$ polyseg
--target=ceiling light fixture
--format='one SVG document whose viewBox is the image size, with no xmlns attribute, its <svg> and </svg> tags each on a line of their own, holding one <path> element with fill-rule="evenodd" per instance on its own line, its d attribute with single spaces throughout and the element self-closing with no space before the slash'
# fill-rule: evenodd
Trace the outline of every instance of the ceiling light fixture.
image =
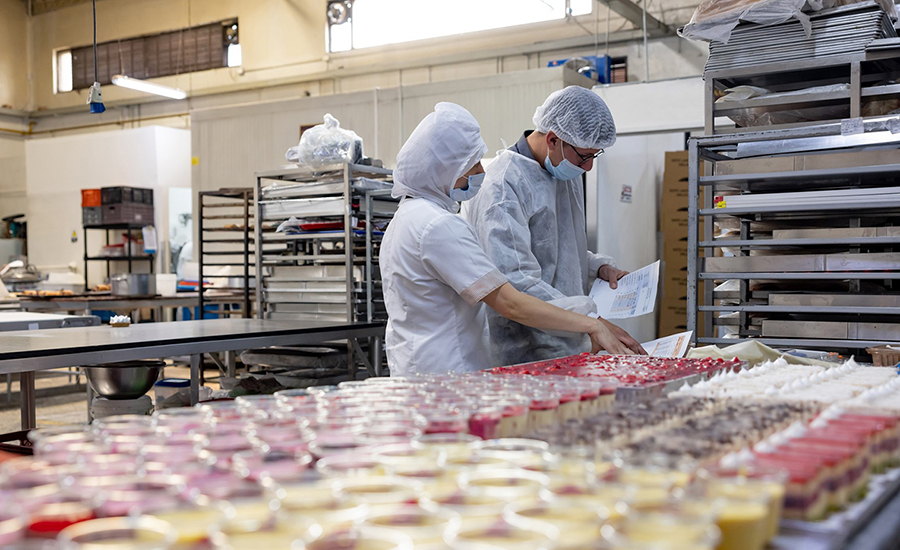
<svg viewBox="0 0 900 550">
<path fill-rule="evenodd" d="M 116 75 L 112 77 L 112 83 L 118 86 L 131 89 L 138 91 L 159 95 L 178 100 L 187 98 L 187 94 L 183 90 L 153 83 L 121 75 Z"/>
</svg>

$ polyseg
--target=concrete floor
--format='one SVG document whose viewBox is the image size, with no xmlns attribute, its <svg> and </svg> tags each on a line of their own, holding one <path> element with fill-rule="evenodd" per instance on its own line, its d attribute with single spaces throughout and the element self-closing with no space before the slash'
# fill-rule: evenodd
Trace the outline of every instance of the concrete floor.
<svg viewBox="0 0 900 550">
<path fill-rule="evenodd" d="M 45 427 L 87 422 L 87 402 L 84 376 L 80 377 L 80 385 L 75 386 L 75 377 L 54 376 L 37 378 L 35 385 L 39 395 L 36 402 L 36 415 L 38 427 Z M 7 401 L 6 379 L 0 375 L 0 433 L 7 433 L 20 430 L 21 415 L 18 400 L 18 381 L 12 380 L 12 403 Z M 166 366 L 165 377 L 174 378 L 189 378 L 191 374 L 187 366 Z M 214 381 L 207 380 L 207 386 L 217 390 L 219 385 Z M 206 376 L 216 376 L 217 372 L 213 370 L 206 370 Z M 52 392 L 56 395 L 41 396 L 40 392 Z"/>
</svg>

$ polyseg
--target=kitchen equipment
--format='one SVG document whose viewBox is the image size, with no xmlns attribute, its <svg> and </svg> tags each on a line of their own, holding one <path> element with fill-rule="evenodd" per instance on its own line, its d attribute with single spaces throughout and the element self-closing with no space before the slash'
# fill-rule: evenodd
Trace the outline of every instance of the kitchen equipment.
<svg viewBox="0 0 900 550">
<path fill-rule="evenodd" d="M 136 399 L 144 395 L 154 386 L 165 364 L 162 360 L 144 360 L 83 367 L 89 383 L 94 392 L 100 396 L 110 400 Z"/>
<path fill-rule="evenodd" d="M 112 295 L 119 296 L 152 296 L 156 295 L 156 278 L 154 274 L 121 273 L 113 275 L 110 279 L 111 291 Z"/>
<path fill-rule="evenodd" d="M 96 316 L 79 316 L 26 312 L 10 312 L 0 313 L 0 332 L 24 330 L 94 326 L 100 326 L 100 318 Z"/>
<path fill-rule="evenodd" d="M 26 265 L 22 260 L 16 260 L 6 265 L 0 273 L 0 277 L 4 283 L 36 283 L 42 280 L 42 275 L 34 265 Z"/>
</svg>

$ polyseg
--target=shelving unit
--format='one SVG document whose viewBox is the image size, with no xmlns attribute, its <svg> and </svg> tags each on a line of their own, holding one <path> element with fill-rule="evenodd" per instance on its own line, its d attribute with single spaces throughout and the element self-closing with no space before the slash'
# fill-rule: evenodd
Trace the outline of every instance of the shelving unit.
<svg viewBox="0 0 900 550">
<path fill-rule="evenodd" d="M 900 251 L 900 200 L 884 198 L 839 201 L 832 204 L 778 203 L 777 193 L 891 188 L 900 186 L 900 134 L 891 134 L 892 117 L 865 119 L 863 134 L 841 135 L 841 123 L 699 137 L 690 139 L 688 277 L 688 329 L 705 331 L 706 337 L 695 337 L 695 344 L 732 344 L 751 339 L 771 346 L 824 348 L 857 353 L 870 346 L 900 341 L 900 285 L 894 282 L 900 278 Z M 765 206 L 718 207 L 717 198 L 765 194 L 770 201 Z M 737 280 L 738 292 L 716 291 L 715 287 L 728 280 Z M 713 250 L 726 248 L 739 258 L 710 257 Z M 716 236 L 714 225 L 730 230 L 731 237 Z M 699 222 L 703 217 L 716 223 L 705 223 L 701 235 Z M 738 337 L 724 338 L 725 329 Z M 707 188 L 701 205 L 700 189 Z M 706 250 L 707 258 L 700 257 L 700 250 Z"/>
<path fill-rule="evenodd" d="M 214 191 L 199 192 L 198 197 L 199 212 L 198 229 L 199 286 L 198 291 L 200 316 L 205 315 L 204 307 L 214 303 L 223 307 L 214 314 L 226 317 L 238 315 L 244 318 L 252 318 L 251 284 L 255 279 L 255 272 L 251 266 L 255 250 L 255 238 L 252 232 L 252 221 L 255 217 L 252 187 L 239 188 L 225 188 Z M 242 305 L 240 310 L 228 309 L 221 299 L 221 292 L 232 292 Z M 215 268 L 232 267 L 240 268 L 240 274 L 212 274 Z M 204 287 L 202 281 L 210 279 L 224 280 L 227 286 Z M 220 293 L 213 302 L 206 294 L 211 291 Z M 239 283 L 233 286 L 236 279 Z"/>
<path fill-rule="evenodd" d="M 88 234 L 89 230 L 105 230 L 106 245 L 110 244 L 110 232 L 115 231 L 122 230 L 126 231 L 129 236 L 135 231 L 140 232 L 146 224 L 111 224 L 105 225 L 95 225 L 83 226 L 84 232 L 83 241 L 84 251 L 83 255 L 84 265 L 85 293 L 89 290 L 88 266 L 90 262 L 106 262 L 106 276 L 108 279 L 111 275 L 111 262 L 127 262 L 128 267 L 127 272 L 131 274 L 134 261 L 148 261 L 150 274 L 154 272 L 155 261 L 155 255 L 137 256 L 128 255 L 126 256 L 112 256 L 108 257 L 102 256 L 88 256 Z M 126 247 L 130 245 L 126 241 Z"/>
<path fill-rule="evenodd" d="M 387 317 L 381 287 L 378 253 L 383 232 L 375 228 L 383 228 L 396 210 L 399 201 L 390 197 L 390 188 L 373 188 L 373 182 L 390 182 L 392 173 L 388 169 L 344 163 L 313 169 L 300 167 L 256 173 L 256 216 L 255 236 L 258 246 L 255 254 L 257 281 L 256 305 L 258 317 L 264 319 L 326 320 L 340 322 L 386 321 Z M 371 343 L 372 362 L 365 365 L 374 374 L 380 374 L 381 356 L 380 338 Z M 293 217 L 302 220 L 307 230 L 297 228 L 294 233 L 276 232 L 277 226 Z M 355 341 L 350 346 L 362 357 L 367 356 Z M 369 180 L 368 189 L 359 186 L 360 177 Z"/>
<path fill-rule="evenodd" d="M 762 36 L 778 28 L 796 27 L 792 31 L 802 36 L 799 22 L 791 21 L 775 27 L 763 28 L 757 25 L 740 25 L 735 32 L 756 35 L 752 48 L 748 45 L 744 56 L 764 61 L 750 64 L 746 59 L 730 68 L 724 68 L 728 63 L 722 60 L 715 64 L 717 49 L 727 50 L 730 46 L 712 43 L 710 58 L 713 67 L 704 71 L 705 89 L 705 133 L 709 135 L 765 129 L 783 129 L 818 125 L 826 122 L 865 116 L 867 102 L 900 98 L 900 86 L 894 82 L 900 69 L 900 48 L 880 49 L 865 45 L 867 38 L 856 37 L 851 43 L 822 36 L 819 40 L 796 37 L 791 44 L 799 51 L 815 51 L 814 57 L 799 53 L 791 58 L 781 49 L 766 44 Z M 716 103 L 717 95 L 737 86 L 753 86 L 767 89 L 773 93 L 788 92 L 831 85 L 844 85 L 844 88 L 792 96 L 772 97 L 763 96 L 746 100 Z M 716 124 L 716 117 L 772 115 L 779 112 L 801 110 L 798 122 L 738 128 L 722 127 Z M 845 17 L 856 19 L 859 26 L 864 13 L 873 13 L 872 8 L 886 17 L 876 5 L 853 4 L 813 14 L 812 21 L 828 18 L 828 13 L 843 13 Z M 896 31 L 885 22 L 884 37 L 897 37 Z M 847 33 L 853 32 L 852 25 L 844 29 Z"/>
</svg>

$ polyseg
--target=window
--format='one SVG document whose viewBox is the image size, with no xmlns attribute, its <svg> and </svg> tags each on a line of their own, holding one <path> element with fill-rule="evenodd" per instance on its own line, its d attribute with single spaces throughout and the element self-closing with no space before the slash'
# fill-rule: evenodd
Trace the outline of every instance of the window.
<svg viewBox="0 0 900 550">
<path fill-rule="evenodd" d="M 327 2 L 328 40 L 328 52 L 335 52 L 492 29 L 565 18 L 567 14 L 578 15 L 591 13 L 592 0 L 335 0 Z"/>
<path fill-rule="evenodd" d="M 152 35 L 101 43 L 97 47 L 97 67 L 98 79 L 101 85 L 109 84 L 113 75 L 123 75 L 141 79 L 146 79 L 241 65 L 241 58 L 237 19 Z M 94 83 L 94 68 L 93 45 L 56 51 L 56 92 L 60 93 L 88 88 Z"/>
<path fill-rule="evenodd" d="M 628 74 L 627 69 L 627 57 L 615 57 L 610 59 L 610 83 L 614 84 L 627 82 L 627 78 Z"/>
</svg>

